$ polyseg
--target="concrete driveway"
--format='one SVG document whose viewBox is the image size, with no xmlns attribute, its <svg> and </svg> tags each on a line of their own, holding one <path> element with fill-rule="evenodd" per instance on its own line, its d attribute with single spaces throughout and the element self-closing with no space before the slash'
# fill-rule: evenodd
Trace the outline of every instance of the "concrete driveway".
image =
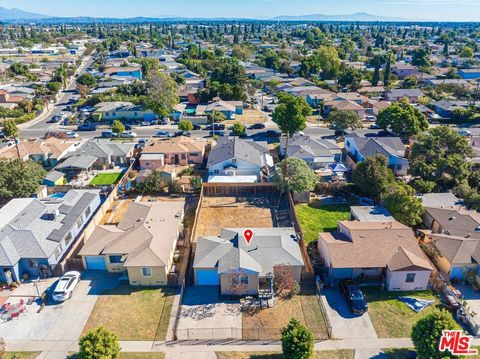
<svg viewBox="0 0 480 359">
<path fill-rule="evenodd" d="M 118 276 L 112 276 L 105 274 L 93 274 L 87 273 L 75 288 L 72 298 L 63 303 L 52 302 L 49 295 L 49 302 L 40 313 L 36 313 L 40 307 L 37 302 L 27 306 L 27 312 L 16 319 L 5 322 L 0 322 L 0 337 L 7 341 L 12 340 L 42 340 L 49 341 L 72 340 L 77 341 L 86 323 L 100 293 L 107 289 L 118 285 Z M 11 296 L 7 301 L 12 304 L 16 304 L 22 299 L 27 300 L 28 298 L 16 297 Z M 56 286 L 56 280 L 51 288 Z"/>
<path fill-rule="evenodd" d="M 332 336 L 337 339 L 372 338 L 377 338 L 377 335 L 371 322 L 368 312 L 360 316 L 353 315 L 346 302 L 338 290 L 334 289 L 324 289 L 321 298 L 326 309 L 326 313 L 332 326 Z"/>
<path fill-rule="evenodd" d="M 241 306 L 239 302 L 232 302 L 222 301 L 219 295 L 219 286 L 194 286 L 192 287 L 187 287 L 183 298 L 183 302 L 181 308 L 181 314 L 177 334 L 178 339 L 228 339 L 226 338 L 238 339 L 242 339 L 242 319 Z"/>
</svg>

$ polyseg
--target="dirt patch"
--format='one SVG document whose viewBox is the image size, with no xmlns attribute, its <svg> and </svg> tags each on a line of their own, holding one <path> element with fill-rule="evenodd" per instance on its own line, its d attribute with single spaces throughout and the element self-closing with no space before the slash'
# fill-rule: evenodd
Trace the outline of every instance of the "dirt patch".
<svg viewBox="0 0 480 359">
<path fill-rule="evenodd" d="M 134 200 L 134 198 L 128 198 L 126 199 L 116 200 L 112 203 L 110 207 L 105 213 L 100 223 L 101 225 L 110 224 L 117 225 L 123 217 L 129 206 Z"/>
<path fill-rule="evenodd" d="M 258 110 L 254 109 L 244 109 L 243 114 L 241 115 L 236 115 L 235 121 L 233 122 L 240 122 L 245 124 L 260 123 L 266 122 L 267 119 L 265 114 L 262 112 Z"/>
<path fill-rule="evenodd" d="M 197 227 L 194 240 L 196 241 L 198 237 L 207 235 L 212 236 L 220 235 L 222 228 L 237 228 L 250 227 L 265 228 L 273 227 L 273 223 L 269 197 L 242 197 L 238 196 L 236 197 L 204 197 L 197 221 Z"/>
</svg>

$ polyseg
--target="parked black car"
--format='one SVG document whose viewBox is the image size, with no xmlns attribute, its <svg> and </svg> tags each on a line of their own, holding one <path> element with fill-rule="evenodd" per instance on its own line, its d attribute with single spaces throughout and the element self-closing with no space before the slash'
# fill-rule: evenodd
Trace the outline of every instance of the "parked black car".
<svg viewBox="0 0 480 359">
<path fill-rule="evenodd" d="M 249 129 L 255 130 L 256 129 L 264 129 L 265 127 L 266 126 L 262 123 L 255 123 L 251 125 L 250 124 Z"/>
<path fill-rule="evenodd" d="M 96 129 L 96 125 L 92 123 L 86 123 L 82 124 L 77 127 L 77 131 L 95 131 Z"/>
<path fill-rule="evenodd" d="M 350 308 L 353 313 L 357 315 L 361 315 L 368 311 L 368 305 L 363 294 L 356 283 L 350 279 L 343 279 L 340 283 L 340 288 L 341 292 Z"/>
<path fill-rule="evenodd" d="M 205 130 L 214 130 L 212 129 L 219 130 L 225 130 L 225 124 L 220 124 L 216 123 L 215 125 L 214 123 L 214 129 L 212 124 L 207 125 L 205 128 Z"/>
<path fill-rule="evenodd" d="M 196 130 L 201 130 L 201 126 L 197 124 L 193 124 L 193 128 L 191 129 Z"/>
</svg>

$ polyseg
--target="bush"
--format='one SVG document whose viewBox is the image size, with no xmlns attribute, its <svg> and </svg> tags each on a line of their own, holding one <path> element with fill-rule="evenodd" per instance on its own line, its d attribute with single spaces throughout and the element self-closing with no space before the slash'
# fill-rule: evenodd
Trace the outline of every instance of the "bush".
<svg viewBox="0 0 480 359">
<path fill-rule="evenodd" d="M 119 339 L 116 334 L 102 327 L 98 327 L 90 331 L 79 339 L 79 345 L 80 349 L 78 357 L 82 359 L 116 359 L 120 351 Z"/>
<path fill-rule="evenodd" d="M 180 181 L 176 180 L 168 182 L 168 192 L 171 194 L 175 194 L 184 192 Z"/>
<path fill-rule="evenodd" d="M 443 330 L 458 329 L 458 326 L 452 317 L 451 314 L 444 310 L 439 312 L 431 314 L 419 320 L 412 329 L 411 338 L 414 344 L 418 359 L 430 359 L 454 357 L 449 352 L 439 352 L 439 343 Z"/>
<path fill-rule="evenodd" d="M 287 326 L 282 329 L 282 351 L 285 358 L 294 359 L 310 359 L 313 355 L 314 341 L 314 337 L 311 331 L 303 325 L 297 319 L 292 318 Z"/>
</svg>

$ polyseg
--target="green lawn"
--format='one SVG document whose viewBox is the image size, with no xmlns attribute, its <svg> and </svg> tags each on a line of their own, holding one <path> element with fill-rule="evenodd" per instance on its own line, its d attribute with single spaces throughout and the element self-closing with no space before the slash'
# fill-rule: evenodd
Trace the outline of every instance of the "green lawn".
<svg viewBox="0 0 480 359">
<path fill-rule="evenodd" d="M 122 286 L 108 290 L 98 297 L 97 301 L 83 330 L 83 335 L 89 330 L 97 327 L 102 326 L 111 330 L 119 335 L 120 340 L 135 341 L 145 341 L 164 340 L 166 336 L 168 326 L 172 309 L 174 291 L 167 288 L 133 287 L 128 286 Z"/>
<path fill-rule="evenodd" d="M 390 348 L 386 349 L 382 349 L 382 350 L 386 356 L 390 359 L 398 359 L 415 358 L 415 353 L 413 349 L 399 348 Z"/>
<path fill-rule="evenodd" d="M 367 300 L 369 307 L 368 312 L 373 325 L 379 338 L 405 338 L 410 337 L 412 327 L 418 320 L 430 314 L 445 308 L 440 302 L 438 298 L 430 291 L 392 292 L 380 291 L 378 287 L 367 287 L 362 290 Z M 427 307 L 418 313 L 415 312 L 397 299 L 400 296 L 407 296 L 429 300 L 435 300 L 435 303 Z"/>
<path fill-rule="evenodd" d="M 338 222 L 342 220 L 348 220 L 350 216 L 350 206 L 346 205 L 321 204 L 319 201 L 315 201 L 308 204 L 300 204 L 295 207 L 296 213 L 302 227 L 304 238 L 307 244 L 312 242 L 318 239 L 318 234 L 321 232 L 332 232 L 336 230 L 338 225 Z"/>
<path fill-rule="evenodd" d="M 1 358 L 6 359 L 33 359 L 37 358 L 40 354 L 40 352 L 5 352 L 5 355 Z"/>
<path fill-rule="evenodd" d="M 105 185 L 111 185 L 116 183 L 122 178 L 123 174 L 122 172 L 117 172 L 119 173 L 104 173 L 98 174 L 91 180 L 90 185 L 100 186 Z"/>
</svg>

